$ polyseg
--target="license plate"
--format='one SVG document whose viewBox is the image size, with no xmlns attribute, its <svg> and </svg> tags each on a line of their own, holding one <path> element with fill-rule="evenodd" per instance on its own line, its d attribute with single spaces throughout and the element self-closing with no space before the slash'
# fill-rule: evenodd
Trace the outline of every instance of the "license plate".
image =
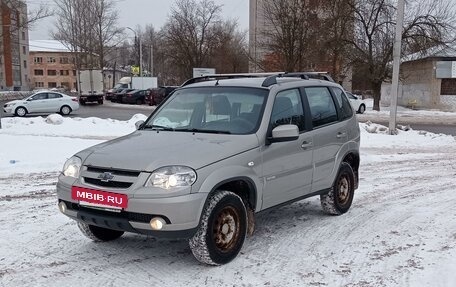
<svg viewBox="0 0 456 287">
<path fill-rule="evenodd" d="M 93 204 L 112 207 L 121 208 L 127 208 L 128 204 L 128 196 L 124 194 L 120 194 L 109 192 L 94 190 L 81 187 L 73 186 L 71 191 L 72 193 L 72 199 Z"/>
</svg>

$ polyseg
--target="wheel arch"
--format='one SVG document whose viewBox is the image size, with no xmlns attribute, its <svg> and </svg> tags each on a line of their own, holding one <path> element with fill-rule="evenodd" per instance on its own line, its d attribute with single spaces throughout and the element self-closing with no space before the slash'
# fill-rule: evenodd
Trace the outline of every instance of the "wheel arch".
<svg viewBox="0 0 456 287">
<path fill-rule="evenodd" d="M 358 187 L 359 179 L 359 172 L 360 158 L 359 153 L 357 153 L 353 151 L 349 151 L 344 155 L 342 161 L 340 162 L 345 162 L 349 164 L 351 167 L 355 175 L 355 189 L 359 188 Z"/>
</svg>

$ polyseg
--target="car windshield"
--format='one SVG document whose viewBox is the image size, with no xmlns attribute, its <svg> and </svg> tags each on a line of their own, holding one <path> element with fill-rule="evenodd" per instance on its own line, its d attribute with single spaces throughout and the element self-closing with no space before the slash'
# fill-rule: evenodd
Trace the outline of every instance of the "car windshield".
<svg viewBox="0 0 456 287">
<path fill-rule="evenodd" d="M 249 134 L 255 132 L 259 125 L 264 104 L 268 94 L 268 90 L 255 88 L 227 87 L 204 87 L 202 88 L 189 88 L 177 90 L 151 118 L 143 125 L 142 129 L 161 130 L 167 130 L 181 132 L 220 133 L 227 134 Z"/>
</svg>

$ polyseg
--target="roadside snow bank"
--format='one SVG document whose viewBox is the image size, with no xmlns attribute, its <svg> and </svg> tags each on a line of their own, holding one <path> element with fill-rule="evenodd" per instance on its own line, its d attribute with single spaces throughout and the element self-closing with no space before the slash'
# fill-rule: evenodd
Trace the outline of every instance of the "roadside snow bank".
<svg viewBox="0 0 456 287">
<path fill-rule="evenodd" d="M 402 130 L 398 129 L 398 134 L 393 136 L 388 134 L 388 128 L 382 125 L 366 122 L 368 123 L 360 123 L 361 135 L 361 147 L 376 147 L 374 148 L 382 147 L 392 148 L 397 147 L 431 147 L 451 145 L 455 145 L 456 141 L 453 136 L 442 134 L 436 134 L 424 131 L 416 131 L 411 129 L 407 130 Z"/>
<path fill-rule="evenodd" d="M 109 139 L 125 135 L 134 131 L 136 122 L 140 120 L 144 120 L 148 117 L 142 114 L 137 114 L 127 121 L 122 121 L 110 119 L 102 119 L 94 117 L 86 118 L 74 118 L 62 117 L 57 114 L 52 114 L 45 118 L 41 117 L 22 118 L 14 117 L 2 119 L 2 129 L 0 129 L 0 135 L 4 134 L 9 135 L 23 135 L 44 136 L 71 137 L 91 139 Z"/>
</svg>

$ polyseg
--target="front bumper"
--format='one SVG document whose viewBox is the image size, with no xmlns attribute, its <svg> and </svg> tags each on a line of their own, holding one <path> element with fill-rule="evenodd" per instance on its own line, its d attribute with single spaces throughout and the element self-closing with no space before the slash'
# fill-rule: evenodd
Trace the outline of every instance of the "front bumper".
<svg viewBox="0 0 456 287">
<path fill-rule="evenodd" d="M 155 237 L 172 238 L 189 238 L 195 233 L 199 223 L 201 212 L 207 197 L 207 193 L 194 193 L 173 197 L 151 198 L 141 198 L 129 197 L 128 202 L 128 207 L 120 212 L 116 212 L 97 209 L 81 205 L 76 201 L 71 198 L 71 187 L 63 184 L 60 181 L 57 185 L 57 194 L 59 202 L 64 201 L 67 208 L 64 214 L 75 220 L 106 228 L 120 230 L 128 232 L 151 235 Z M 153 230 L 150 225 L 150 220 L 155 217 L 161 217 L 167 222 L 160 231 Z"/>
<path fill-rule="evenodd" d="M 14 109 L 9 107 L 7 108 L 4 107 L 3 110 L 4 114 L 9 115 L 13 115 L 14 113 Z"/>
</svg>

